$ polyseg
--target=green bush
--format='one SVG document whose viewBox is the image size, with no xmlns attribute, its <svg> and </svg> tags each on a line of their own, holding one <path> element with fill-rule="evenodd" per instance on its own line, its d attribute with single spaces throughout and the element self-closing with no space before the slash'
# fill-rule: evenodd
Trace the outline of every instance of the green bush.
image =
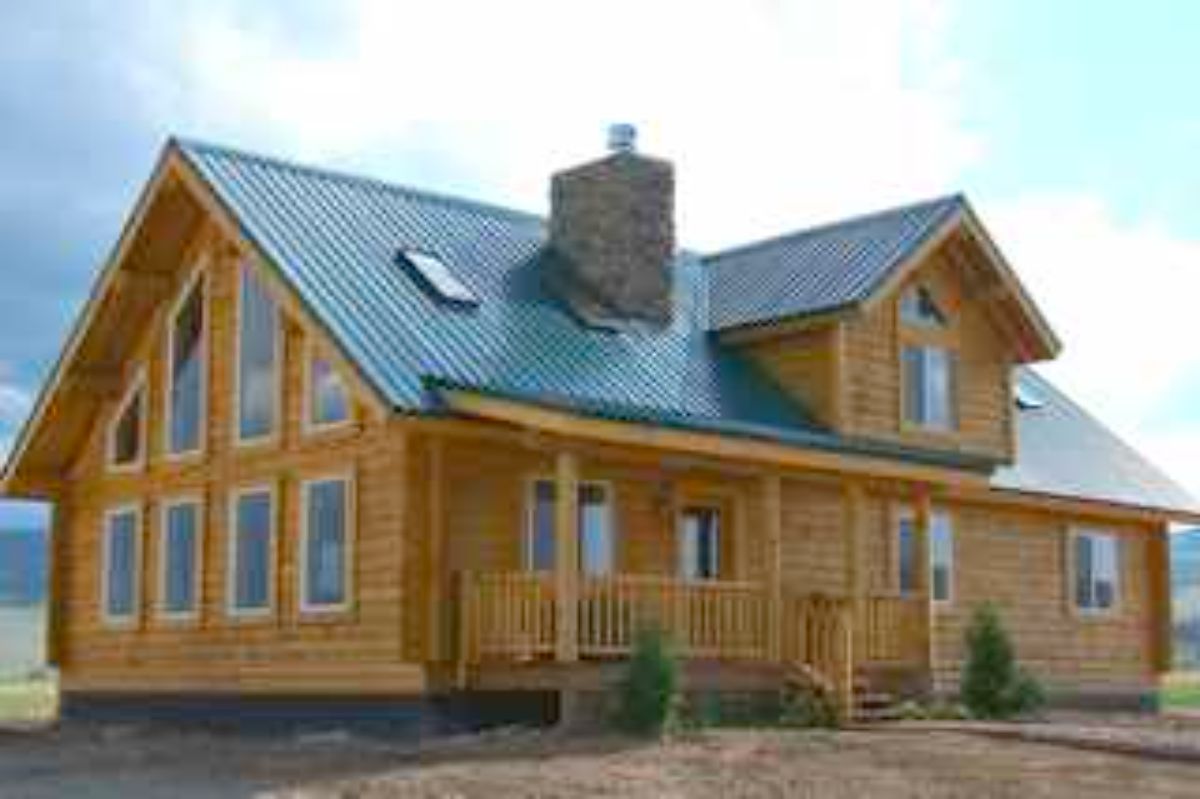
<svg viewBox="0 0 1200 799">
<path fill-rule="evenodd" d="M 797 728 L 837 728 L 839 721 L 836 704 L 827 694 L 814 689 L 807 690 L 789 690 L 784 694 L 779 722 L 782 726 Z"/>
<path fill-rule="evenodd" d="M 665 635 L 657 629 L 647 629 L 638 634 L 627 672 L 620 688 L 620 711 L 618 721 L 624 730 L 640 735 L 655 736 L 661 734 L 676 706 L 679 677 L 678 662 Z"/>
<path fill-rule="evenodd" d="M 995 608 L 988 603 L 977 607 L 966 635 L 967 662 L 962 675 L 961 688 L 962 699 L 974 718 L 1003 719 L 1034 712 L 1044 704 L 1044 693 L 1039 683 L 1029 674 L 1018 667 L 1012 643 Z"/>
</svg>

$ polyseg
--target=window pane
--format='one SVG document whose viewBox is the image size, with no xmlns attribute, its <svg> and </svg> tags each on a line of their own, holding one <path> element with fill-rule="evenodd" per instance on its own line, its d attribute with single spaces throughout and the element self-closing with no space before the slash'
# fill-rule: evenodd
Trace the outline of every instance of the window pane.
<svg viewBox="0 0 1200 799">
<path fill-rule="evenodd" d="M 271 564 L 272 532 L 271 501 L 269 492 L 241 495 L 236 502 L 236 557 L 234 583 L 235 606 L 240 609 L 265 609 L 270 607 L 269 591 Z"/>
<path fill-rule="evenodd" d="M 534 485 L 534 501 L 532 515 L 531 565 L 534 571 L 553 571 L 555 564 L 555 487 L 551 481 L 537 481 Z"/>
<path fill-rule="evenodd" d="M 277 314 L 275 302 L 249 266 L 243 266 L 241 273 L 239 360 L 239 436 L 244 439 L 260 437 L 271 434 L 275 425 L 277 381 Z"/>
<path fill-rule="evenodd" d="M 939 327 L 945 325 L 945 316 L 937 305 L 929 291 L 923 287 L 915 287 L 905 292 L 901 300 L 901 317 L 906 323 L 929 327 Z"/>
<path fill-rule="evenodd" d="M 170 408 L 171 424 L 169 432 L 170 451 L 175 453 L 192 451 L 200 448 L 202 391 L 202 339 L 204 323 L 204 309 L 202 285 L 199 281 L 180 308 L 174 322 L 172 339 Z"/>
<path fill-rule="evenodd" d="M 346 601 L 346 560 L 347 510 L 348 502 L 346 482 L 338 480 L 311 484 L 308 489 L 308 515 L 306 565 L 307 605 L 340 605 Z"/>
<path fill-rule="evenodd" d="M 923 424 L 926 417 L 924 384 L 925 376 L 924 362 L 921 347 L 906 346 L 903 350 L 904 415 L 906 421 L 917 424 Z"/>
<path fill-rule="evenodd" d="M 1075 540 L 1076 605 L 1081 608 L 1090 608 L 1094 606 L 1092 591 L 1093 577 L 1092 542 L 1090 537 L 1085 535 L 1078 535 Z"/>
<path fill-rule="evenodd" d="M 897 534 L 898 580 L 898 587 L 900 592 L 905 594 L 915 592 L 916 588 L 916 548 L 915 521 L 911 518 L 902 518 L 899 522 Z"/>
<path fill-rule="evenodd" d="M 144 394 L 144 389 L 140 388 L 129 397 L 127 405 L 121 410 L 121 414 L 113 431 L 112 452 L 112 462 L 117 465 L 126 465 L 135 463 L 141 458 L 142 446 L 141 437 Z"/>
<path fill-rule="evenodd" d="M 720 572 L 720 512 L 713 508 L 692 508 L 684 511 L 679 543 L 680 571 L 682 577 L 689 580 L 710 579 L 718 579 Z"/>
<path fill-rule="evenodd" d="M 311 424 L 319 425 L 332 424 L 349 419 L 349 404 L 345 387 L 338 373 L 326 359 L 314 358 L 311 364 L 310 379 L 311 379 L 310 394 Z"/>
<path fill-rule="evenodd" d="M 930 347 L 924 349 L 926 365 L 924 378 L 926 383 L 925 387 L 927 416 L 925 420 L 930 426 L 942 429 L 948 429 L 952 426 L 951 405 L 951 364 L 949 353 L 941 348 Z"/>
<path fill-rule="evenodd" d="M 1115 607 L 1118 583 L 1117 550 L 1117 541 L 1113 536 L 1093 536 L 1093 570 L 1095 574 L 1093 589 L 1094 602 L 1097 609 L 1110 609 Z"/>
<path fill-rule="evenodd" d="M 953 533 L 950 517 L 943 513 L 933 515 L 931 532 L 932 538 L 932 593 L 934 601 L 950 601 L 952 593 L 953 558 Z"/>
<path fill-rule="evenodd" d="M 108 615 L 118 617 L 134 615 L 136 599 L 138 515 L 131 511 L 113 515 L 108 518 L 107 541 L 107 564 L 105 608 Z"/>
<path fill-rule="evenodd" d="M 607 493 L 602 486 L 584 484 L 579 487 L 579 524 L 581 569 L 584 574 L 601 575 L 610 573 L 612 569 L 613 551 L 613 544 Z"/>
<path fill-rule="evenodd" d="M 164 559 L 165 577 L 165 610 L 170 613 L 184 613 L 194 609 L 196 601 L 196 562 L 198 538 L 198 506 L 189 503 L 169 507 L 166 516 L 166 535 Z"/>
</svg>

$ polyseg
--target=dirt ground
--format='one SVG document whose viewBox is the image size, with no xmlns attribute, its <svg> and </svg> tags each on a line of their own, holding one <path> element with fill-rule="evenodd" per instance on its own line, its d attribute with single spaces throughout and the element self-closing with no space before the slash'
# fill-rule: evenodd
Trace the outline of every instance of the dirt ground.
<svg viewBox="0 0 1200 799">
<path fill-rule="evenodd" d="M 420 745 L 336 735 L 263 738 L 128 729 L 75 727 L 47 733 L 0 734 L 0 796 L 18 798 L 99 797 L 193 799 L 197 797 L 487 797 L 832 797 L 850 799 L 922 797 L 1020 798 L 1067 797 L 1142 799 L 1200 796 L 1200 766 L 1081 751 L 1053 745 L 1000 741 L 963 733 L 895 731 L 845 732 L 764 731 L 710 731 L 659 744 L 612 738 L 566 738 L 551 732 L 505 731 Z"/>
</svg>

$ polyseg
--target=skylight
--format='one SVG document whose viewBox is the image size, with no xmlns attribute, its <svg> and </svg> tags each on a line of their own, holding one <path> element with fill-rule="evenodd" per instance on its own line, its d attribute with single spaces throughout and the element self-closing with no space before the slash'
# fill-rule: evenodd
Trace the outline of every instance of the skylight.
<svg viewBox="0 0 1200 799">
<path fill-rule="evenodd" d="M 424 251 L 413 249 L 401 249 L 397 258 L 414 270 L 425 283 L 440 299 L 448 302 L 472 305 L 478 305 L 479 298 L 461 281 L 453 274 L 449 268 L 437 255 Z"/>
<path fill-rule="evenodd" d="M 1017 407 L 1021 410 L 1036 410 L 1044 407 L 1046 403 L 1043 397 L 1019 381 L 1014 381 L 1014 396 Z"/>
</svg>

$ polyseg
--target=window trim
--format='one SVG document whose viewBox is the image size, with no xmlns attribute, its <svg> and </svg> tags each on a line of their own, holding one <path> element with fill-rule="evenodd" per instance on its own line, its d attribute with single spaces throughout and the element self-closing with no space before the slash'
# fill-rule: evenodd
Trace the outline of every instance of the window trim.
<svg viewBox="0 0 1200 799">
<path fill-rule="evenodd" d="M 350 612 L 355 607 L 355 563 L 357 528 L 357 483 L 354 469 L 347 470 L 320 474 L 304 479 L 300 485 L 300 506 L 299 568 L 298 583 L 300 612 L 305 615 L 324 615 Z M 309 599 L 309 581 L 308 564 L 310 525 L 310 493 L 314 485 L 334 482 L 343 483 L 346 499 L 345 516 L 343 570 L 343 600 L 337 604 L 312 603 Z"/>
<path fill-rule="evenodd" d="M 957 595 L 957 547 L 956 516 L 950 508 L 936 507 L 931 510 L 929 527 L 926 534 L 927 559 L 926 574 L 930 604 L 936 608 L 947 608 L 954 605 Z M 935 520 L 938 516 L 946 519 L 950 535 L 950 540 L 947 587 L 947 597 L 940 599 L 935 596 L 934 570 L 935 566 Z M 913 521 L 915 530 L 916 510 L 910 505 L 899 505 L 895 509 L 891 526 L 891 540 L 893 583 L 899 595 L 910 598 L 916 596 L 916 592 L 903 590 L 902 581 L 902 562 L 899 539 L 901 521 Z"/>
<path fill-rule="evenodd" d="M 137 369 L 131 382 L 115 406 L 115 410 L 107 425 L 105 437 L 105 463 L 107 472 L 117 474 L 141 473 L 145 468 L 147 460 L 148 438 L 148 418 L 150 406 L 146 367 L 142 366 Z M 137 457 L 132 462 L 121 464 L 116 462 L 116 433 L 121 421 L 139 392 L 141 409 L 139 421 L 139 444 Z"/>
<path fill-rule="evenodd" d="M 302 419 L 301 423 L 302 431 L 306 436 L 318 436 L 352 427 L 354 423 L 354 413 L 352 395 L 349 384 L 335 359 L 325 354 L 325 348 L 321 347 L 311 337 L 307 337 L 304 349 Z M 314 361 L 319 358 L 329 363 L 341 382 L 346 396 L 347 414 L 343 420 L 332 422 L 314 422 L 313 413 L 315 409 L 313 391 Z"/>
<path fill-rule="evenodd" d="M 555 486 L 557 494 L 557 482 L 552 475 L 534 474 L 526 477 L 524 482 L 525 528 L 523 562 L 524 571 L 539 574 L 554 574 L 555 568 L 540 570 L 534 569 L 536 496 L 535 489 L 537 482 L 548 482 Z M 612 480 L 602 479 L 579 479 L 576 484 L 578 490 L 585 486 L 598 486 L 604 491 L 606 500 L 606 521 L 609 532 L 611 574 L 618 573 L 619 548 L 616 524 L 616 494 Z M 577 569 L 580 576 L 591 576 L 582 569 L 583 550 L 581 545 L 579 549 L 580 562 Z M 583 528 L 577 523 L 577 536 Z M 576 509 L 578 518 L 579 503 L 577 499 Z"/>
<path fill-rule="evenodd" d="M 674 574 L 677 579 L 689 584 L 708 584 L 722 581 L 721 573 L 724 558 L 722 551 L 728 519 L 728 515 L 722 503 L 710 501 L 687 501 L 680 504 L 675 514 L 676 521 L 674 542 L 675 568 Z M 716 576 L 708 578 L 704 577 L 690 578 L 682 573 L 682 547 L 685 518 L 689 510 L 706 510 L 714 512 L 718 518 L 716 558 Z"/>
<path fill-rule="evenodd" d="M 226 545 L 227 551 L 226 586 L 226 615 L 232 619 L 247 621 L 271 619 L 275 614 L 278 601 L 277 564 L 279 540 L 278 490 L 273 481 L 240 486 L 231 491 L 229 499 Z M 270 531 L 267 564 L 267 604 L 262 607 L 242 607 L 237 604 L 237 573 L 240 530 L 238 526 L 238 504 L 242 497 L 266 493 L 269 498 Z"/>
<path fill-rule="evenodd" d="M 190 273 L 174 300 L 167 318 L 163 406 L 163 457 L 168 462 L 184 462 L 202 458 L 206 452 L 208 434 L 209 380 L 209 345 L 211 316 L 209 268 L 212 257 L 207 251 L 198 255 Z M 176 322 L 183 307 L 192 292 L 198 285 L 202 292 L 201 301 L 203 316 L 200 337 L 200 377 L 199 432 L 197 448 L 189 450 L 173 451 L 171 445 L 171 433 L 173 422 L 172 398 L 174 386 L 174 375 L 173 362 Z"/>
<path fill-rule="evenodd" d="M 101 597 L 101 615 L 104 626 L 115 629 L 129 629 L 138 627 L 140 621 L 142 592 L 141 578 L 143 555 L 143 544 L 142 540 L 144 515 L 141 503 L 136 501 L 110 507 L 104 511 L 102 532 Z M 111 523 L 113 519 L 128 514 L 133 514 L 135 520 L 134 529 L 134 551 L 132 571 L 132 611 L 127 614 L 114 614 L 110 612 L 110 601 L 112 553 L 112 532 Z"/>
<path fill-rule="evenodd" d="M 163 498 L 160 503 L 157 555 L 156 598 L 156 614 L 159 619 L 171 622 L 193 622 L 198 620 L 203 602 L 203 563 L 206 513 L 203 495 L 199 493 L 186 493 Z M 193 558 L 193 602 L 190 609 L 183 611 L 172 611 L 167 608 L 168 559 L 166 555 L 169 537 L 168 520 L 171 509 L 190 505 L 196 509 L 196 521 Z"/>
<path fill-rule="evenodd" d="M 1108 528 L 1079 525 L 1073 525 L 1068 529 L 1067 542 L 1067 590 L 1068 606 L 1075 617 L 1087 619 L 1109 619 L 1121 615 L 1123 606 L 1122 597 L 1124 580 L 1121 537 L 1114 531 Z M 1079 606 L 1076 588 L 1078 569 L 1076 554 L 1077 540 L 1082 537 L 1110 539 L 1113 543 L 1115 565 L 1113 602 L 1109 608 Z"/>
<path fill-rule="evenodd" d="M 281 440 L 284 410 L 283 395 L 285 361 L 285 343 L 283 319 L 281 304 L 273 288 L 257 266 L 248 256 L 238 262 L 236 277 L 233 347 L 234 353 L 232 383 L 232 431 L 234 446 L 240 448 L 271 447 Z M 272 344 L 274 348 L 273 413 L 273 423 L 270 431 L 261 435 L 246 437 L 242 435 L 242 342 L 244 311 L 244 278 L 246 273 L 250 273 L 254 280 L 258 281 L 272 302 L 274 319 Z"/>
</svg>

